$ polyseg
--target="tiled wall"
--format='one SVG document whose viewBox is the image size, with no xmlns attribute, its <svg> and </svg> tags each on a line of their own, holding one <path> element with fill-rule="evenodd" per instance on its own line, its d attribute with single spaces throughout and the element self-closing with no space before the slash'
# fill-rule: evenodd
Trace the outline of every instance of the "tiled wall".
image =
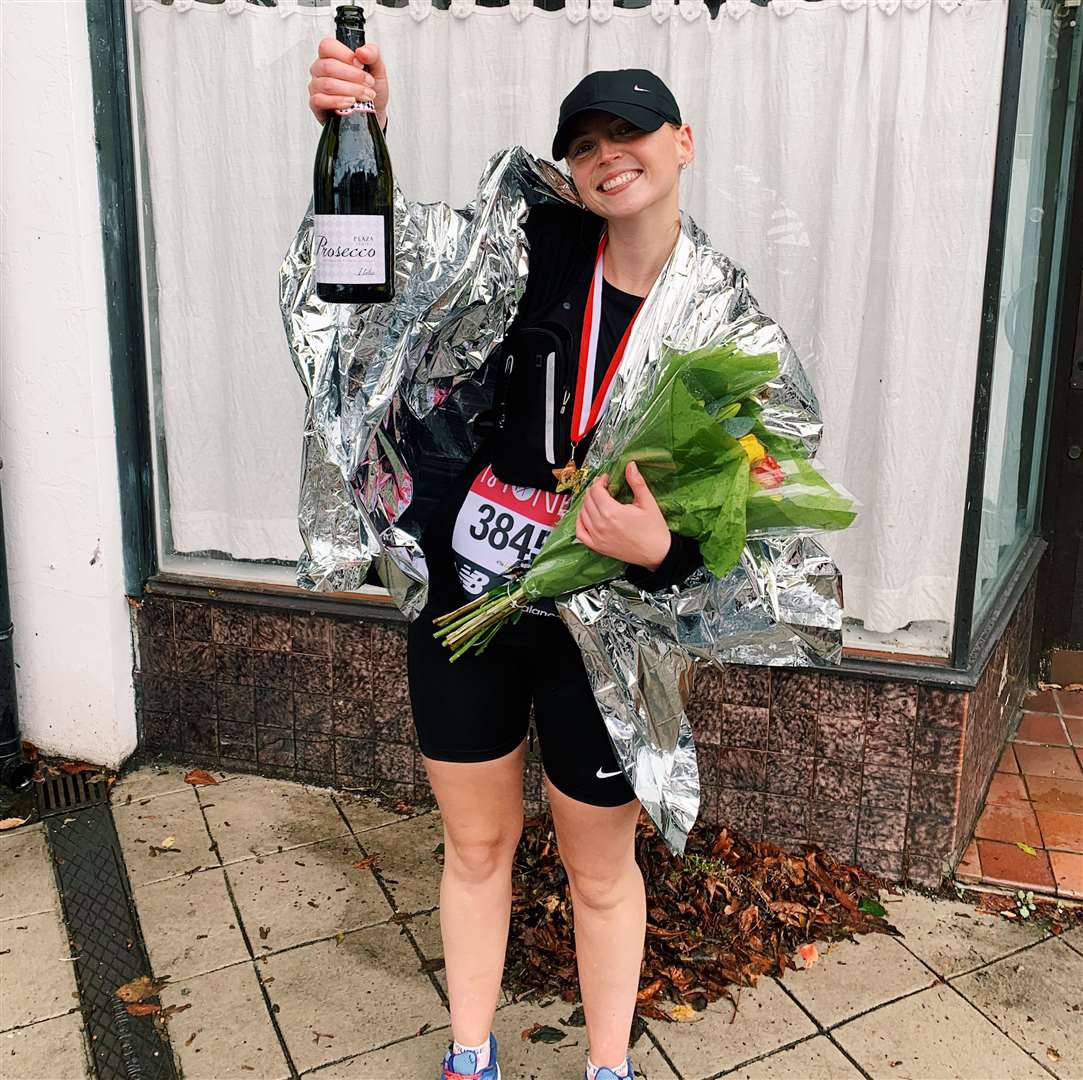
<svg viewBox="0 0 1083 1080">
<path fill-rule="evenodd" d="M 842 674 L 738 666 L 700 671 L 689 711 L 697 741 L 702 791 L 700 822 L 704 828 L 728 823 L 751 837 L 793 846 L 809 841 L 891 879 L 934 885 L 952 869 L 967 842 L 1024 686 L 1033 606 L 1033 587 L 1022 601 L 976 690 L 970 694 L 911 683 L 862 679 Z M 411 722 L 405 667 L 405 632 L 401 624 L 289 613 L 272 609 L 151 597 L 135 608 L 137 708 L 143 748 L 182 760 L 348 788 L 378 787 L 388 795 L 415 803 L 432 799 Z M 527 810 L 534 812 L 545 801 L 539 762 L 530 760 L 523 780 Z"/>
</svg>

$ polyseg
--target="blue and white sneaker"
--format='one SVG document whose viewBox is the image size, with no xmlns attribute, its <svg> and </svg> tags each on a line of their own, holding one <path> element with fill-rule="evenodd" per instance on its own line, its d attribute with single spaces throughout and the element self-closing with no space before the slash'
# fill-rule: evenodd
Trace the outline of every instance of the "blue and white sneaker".
<svg viewBox="0 0 1083 1080">
<path fill-rule="evenodd" d="M 489 1043 L 489 1065 L 479 1071 L 477 1067 L 477 1054 L 473 1051 L 465 1051 L 454 1055 L 450 1047 L 443 1060 L 442 1071 L 438 1080 L 501 1080 L 501 1074 L 497 1060 L 497 1044 L 494 1036 L 490 1032 Z"/>
<path fill-rule="evenodd" d="M 627 1078 L 620 1077 L 612 1070 L 606 1067 L 601 1068 L 596 1072 L 595 1080 L 634 1080 L 634 1074 L 631 1067 L 630 1058 L 626 1059 L 627 1073 Z M 587 1080 L 587 1073 L 584 1071 L 584 1080 Z"/>
</svg>

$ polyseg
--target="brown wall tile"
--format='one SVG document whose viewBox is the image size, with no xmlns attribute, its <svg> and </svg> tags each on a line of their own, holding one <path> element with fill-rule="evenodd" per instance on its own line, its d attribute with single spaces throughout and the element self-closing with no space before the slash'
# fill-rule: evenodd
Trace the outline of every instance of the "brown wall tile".
<svg viewBox="0 0 1083 1080">
<path fill-rule="evenodd" d="M 290 668 L 293 690 L 329 695 L 332 691 L 332 665 L 329 659 L 309 655 L 293 654 L 290 658 Z"/>
<path fill-rule="evenodd" d="M 774 750 L 798 751 L 812 755 L 815 749 L 817 725 L 816 714 L 810 710 L 800 710 L 795 708 L 781 713 L 773 709 L 770 716 L 769 749 Z"/>
<path fill-rule="evenodd" d="M 769 752 L 765 760 L 764 790 L 777 795 L 808 797 L 812 793 L 815 759 L 809 750 Z"/>
<path fill-rule="evenodd" d="M 899 809 L 891 809 L 866 803 L 862 803 L 857 836 L 859 846 L 883 851 L 902 852 L 906 844 L 908 812 L 905 806 Z"/>
<path fill-rule="evenodd" d="M 331 653 L 331 620 L 317 616 L 306 616 L 294 614 L 291 619 L 292 651 L 329 657 Z"/>
<path fill-rule="evenodd" d="M 816 756 L 837 761 L 860 763 L 863 759 L 865 737 L 864 718 L 856 716 L 838 716 L 820 713 L 817 718 L 817 739 Z"/>
<path fill-rule="evenodd" d="M 785 715 L 814 713 L 819 708 L 820 692 L 820 677 L 818 673 L 774 667 L 770 670 L 771 690 L 771 707 L 773 715 Z"/>
<path fill-rule="evenodd" d="M 208 642 L 193 641 L 178 639 L 175 644 L 176 664 L 176 672 L 178 676 L 213 681 L 215 674 L 215 663 L 213 646 Z"/>
<path fill-rule="evenodd" d="M 176 637 L 201 641 L 209 641 L 211 637 L 211 609 L 208 605 L 177 600 L 174 604 L 174 620 Z"/>
<path fill-rule="evenodd" d="M 759 841 L 762 835 L 765 809 L 765 796 L 761 793 L 725 788 L 719 790 L 717 806 L 717 822 L 720 827 L 726 827 L 738 832 L 747 839 L 754 842 Z"/>
<path fill-rule="evenodd" d="M 255 723 L 255 689 L 250 686 L 240 686 L 219 683 L 217 687 L 218 704 L 218 714 L 220 718 L 238 723 Z"/>
<path fill-rule="evenodd" d="M 726 704 L 723 709 L 721 743 L 725 746 L 739 748 L 767 749 L 770 711 L 766 708 Z"/>
<path fill-rule="evenodd" d="M 769 707 L 771 699 L 771 675 L 769 669 L 749 667 L 738 665 L 732 665 L 727 668 L 725 682 L 726 701 L 731 704 L 758 707 Z"/>
<path fill-rule="evenodd" d="M 292 731 L 294 722 L 293 711 L 293 696 L 288 691 L 265 687 L 256 687 L 254 696 L 256 724 L 263 728 L 284 728 Z"/>
<path fill-rule="evenodd" d="M 776 835 L 799 841 L 807 840 L 809 829 L 810 802 L 806 799 L 766 795 L 765 802 L 764 830 L 766 835 Z"/>
<path fill-rule="evenodd" d="M 371 705 L 367 702 L 344 698 L 334 698 L 333 703 L 333 730 L 336 735 L 354 738 L 373 738 L 374 728 Z"/>
<path fill-rule="evenodd" d="M 818 711 L 841 716 L 864 717 L 867 711 L 868 683 L 864 680 L 825 672 L 820 674 L 820 693 Z"/>
<path fill-rule="evenodd" d="M 823 804 L 834 800 L 856 806 L 860 798 L 862 783 L 862 773 L 860 765 L 847 764 L 842 762 L 818 758 L 815 765 L 814 797 L 816 802 Z"/>
<path fill-rule="evenodd" d="M 254 613 L 243 609 L 224 607 L 213 607 L 211 613 L 212 640 L 216 643 L 238 646 L 250 646 L 253 639 Z"/>
<path fill-rule="evenodd" d="M 280 614 L 274 612 L 260 611 L 255 614 L 252 632 L 252 646 L 257 649 L 289 652 L 291 645 L 292 633 L 290 616 L 284 613 Z"/>
<path fill-rule="evenodd" d="M 759 751 L 727 748 L 723 747 L 718 750 L 718 786 L 722 788 L 763 791 L 765 774 L 766 754 Z"/>
</svg>

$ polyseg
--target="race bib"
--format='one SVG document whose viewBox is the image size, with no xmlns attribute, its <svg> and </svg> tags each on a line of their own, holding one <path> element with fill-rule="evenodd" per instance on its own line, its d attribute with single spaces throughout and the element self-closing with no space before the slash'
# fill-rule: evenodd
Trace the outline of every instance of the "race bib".
<svg viewBox="0 0 1083 1080">
<path fill-rule="evenodd" d="M 553 493 L 530 487 L 509 485 L 497 479 L 489 465 L 475 479 L 458 513 L 452 537 L 453 556 L 464 591 L 473 596 L 506 582 L 512 568 L 529 566 L 568 507 L 572 495 Z"/>
</svg>

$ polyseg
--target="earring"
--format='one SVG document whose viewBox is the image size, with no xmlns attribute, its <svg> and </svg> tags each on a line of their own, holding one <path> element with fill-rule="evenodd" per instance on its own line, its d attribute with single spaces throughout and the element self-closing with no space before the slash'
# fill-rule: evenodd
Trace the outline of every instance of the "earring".
<svg viewBox="0 0 1083 1080">
<path fill-rule="evenodd" d="M 686 169 L 689 165 L 690 163 L 689 161 L 685 161 L 680 164 L 680 168 L 682 171 Z"/>
</svg>

